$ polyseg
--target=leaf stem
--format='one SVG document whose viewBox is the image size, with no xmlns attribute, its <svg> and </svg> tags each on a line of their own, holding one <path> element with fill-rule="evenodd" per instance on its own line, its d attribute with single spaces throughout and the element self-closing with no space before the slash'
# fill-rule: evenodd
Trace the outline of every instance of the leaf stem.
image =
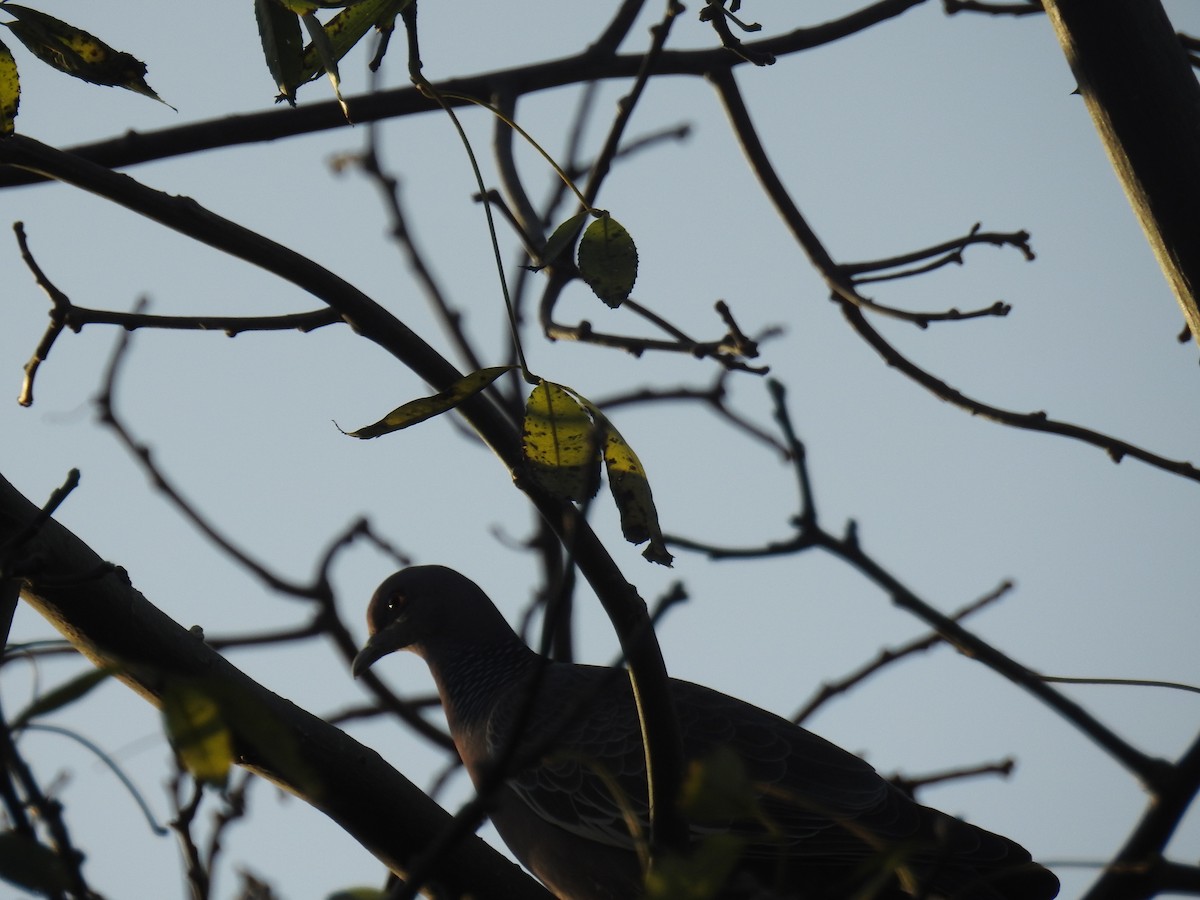
<svg viewBox="0 0 1200 900">
<path fill-rule="evenodd" d="M 485 198 L 483 204 L 489 233 L 517 361 L 523 376 L 528 383 L 537 384 L 537 379 L 529 371 L 520 338 L 517 318 L 514 305 L 508 288 L 491 205 L 486 199 L 487 191 L 477 159 L 464 128 L 451 107 L 445 101 L 445 96 L 453 97 L 457 95 L 442 95 L 424 76 L 418 76 L 416 87 L 440 105 L 450 119 L 466 151 L 476 182 L 480 196 Z"/>
</svg>

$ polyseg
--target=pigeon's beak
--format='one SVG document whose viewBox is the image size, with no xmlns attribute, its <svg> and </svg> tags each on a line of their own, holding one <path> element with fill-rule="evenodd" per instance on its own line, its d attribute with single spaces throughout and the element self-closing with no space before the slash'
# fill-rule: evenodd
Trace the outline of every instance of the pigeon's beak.
<svg viewBox="0 0 1200 900">
<path fill-rule="evenodd" d="M 357 678 L 381 658 L 392 653 L 412 646 L 415 642 L 411 624 L 406 618 L 402 617 L 393 621 L 370 636 L 367 642 L 354 658 L 351 669 L 353 676 Z"/>
<path fill-rule="evenodd" d="M 396 648 L 387 640 L 388 634 L 386 629 L 372 636 L 354 658 L 351 669 L 354 678 L 358 678 L 377 661 L 384 656 L 392 652 Z"/>
</svg>

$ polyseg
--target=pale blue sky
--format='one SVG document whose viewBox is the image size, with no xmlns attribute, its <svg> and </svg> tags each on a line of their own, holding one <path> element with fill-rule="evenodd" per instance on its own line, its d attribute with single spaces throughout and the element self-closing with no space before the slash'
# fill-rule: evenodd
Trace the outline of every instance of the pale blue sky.
<svg viewBox="0 0 1200 900">
<path fill-rule="evenodd" d="M 820 512 L 828 528 L 855 518 L 865 548 L 922 597 L 949 611 L 1013 578 L 1018 588 L 974 627 L 1025 664 L 1053 674 L 1197 681 L 1194 558 L 1198 485 L 1057 437 L 1008 430 L 947 406 L 891 370 L 849 330 L 746 169 L 711 88 L 696 79 L 652 81 L 629 134 L 690 122 L 692 138 L 642 154 L 614 171 L 598 200 L 632 231 L 642 255 L 635 297 L 700 336 L 718 334 L 711 303 L 725 298 L 747 331 L 782 325 L 761 359 L 788 386 L 792 417 L 807 446 Z M 987 402 L 1089 425 L 1173 458 L 1200 460 L 1196 346 L 1174 342 L 1183 320 L 1121 195 L 1045 18 L 947 17 L 933 1 L 855 38 L 737 75 L 772 157 L 812 225 L 837 259 L 878 258 L 951 238 L 980 220 L 987 230 L 1030 230 L 1038 260 L 1027 264 L 1015 250 L 969 249 L 966 266 L 868 291 L 881 302 L 927 309 L 1013 303 L 1010 317 L 930 327 L 877 323 L 903 353 L 955 386 Z M 416 377 L 343 328 L 305 335 L 138 333 L 120 390 L 119 407 L 189 497 L 252 553 L 290 577 L 305 578 L 329 539 L 359 514 L 420 561 L 451 564 L 480 582 L 515 623 L 536 573 L 507 543 L 528 535 L 531 512 L 502 469 L 442 420 L 372 443 L 347 440 L 331 425 L 362 426 L 425 389 Z M 823 711 L 809 725 L 887 772 L 919 773 L 1016 756 L 1016 775 L 931 788 L 923 801 L 1020 840 L 1045 862 L 1101 862 L 1123 841 L 1145 802 L 1137 784 L 1077 732 L 1000 678 L 944 648 L 906 663 Z M 76 465 L 84 478 L 60 517 L 177 621 L 220 635 L 301 621 L 305 610 L 266 591 L 181 521 L 99 424 L 90 405 L 117 333 L 96 326 L 61 339 L 39 377 L 35 407 L 0 404 L 5 476 L 38 502 Z M 923 630 L 854 572 L 819 555 L 720 565 L 680 552 L 673 572 L 651 566 L 621 540 L 614 515 L 600 503 L 594 524 L 648 600 L 679 577 L 693 598 L 666 620 L 660 635 L 670 671 L 789 715 L 819 686 Z M 166 4 L 143 0 L 87 6 L 48 1 L 38 7 L 90 29 L 149 63 L 148 81 L 179 113 L 135 95 L 73 82 L 17 52 L 25 91 L 17 129 L 56 146 L 271 107 L 272 95 L 249 4 Z M 136 167 L 133 177 L 199 202 L 308 255 L 365 290 L 437 345 L 445 347 L 401 258 L 384 238 L 385 216 L 363 178 L 330 173 L 329 157 L 362 146 L 362 128 Z M 144 294 L 157 312 L 264 314 L 313 308 L 297 290 L 103 202 L 56 186 L 0 193 L 2 222 L 22 219 L 43 269 L 80 305 L 127 309 Z M 615 414 L 648 469 L 665 529 L 699 539 L 742 546 L 787 536 L 795 504 L 791 470 L 696 407 L 668 406 Z M 385 160 L 401 177 L 416 236 L 490 364 L 503 361 L 503 312 L 471 173 L 448 121 L 431 114 L 384 126 Z M 148 833 L 113 777 L 63 738 L 30 734 L 23 745 L 45 781 L 67 775 L 61 793 L 95 887 L 112 897 L 182 896 L 175 846 Z M 425 72 L 434 79 L 569 54 L 586 45 L 606 19 L 607 4 L 427 2 L 421 11 Z M 341 886 L 380 883 L 382 867 L 319 814 L 261 784 L 252 793 L 252 817 L 228 834 L 216 896 L 232 896 L 235 868 L 247 866 L 288 898 L 322 897 Z M 154 710 L 115 683 L 59 718 L 114 753 L 164 818 L 168 751 Z M 526 350 L 535 371 L 595 397 L 643 382 L 707 384 L 713 369 L 688 357 L 632 357 L 530 337 Z M 1192 694 L 1089 686 L 1067 691 L 1150 754 L 1177 754 L 1195 734 L 1200 704 Z M 361 701 L 363 693 L 324 645 L 232 653 L 233 660 L 268 686 L 318 714 Z M 13 399 L 47 310 L 9 238 L 0 247 L 6 286 L 0 360 Z M 422 785 L 442 763 L 399 727 L 383 723 L 352 730 Z M 360 548 L 336 567 L 340 603 L 359 631 L 367 597 L 392 564 Z M 522 124 L 556 151 L 578 92 L 531 96 L 517 110 Z M 845 12 L 845 2 L 748 2 L 743 12 L 773 33 Z M 608 661 L 616 644 L 596 603 L 581 603 L 581 657 Z M 738 408 L 769 429 L 770 407 L 762 380 L 744 375 L 731 383 Z M 562 312 L 618 329 L 632 324 L 573 287 Z M 401 690 L 424 693 L 431 685 L 419 660 L 394 657 L 379 668 Z M 1 685 L 10 714 L 30 697 L 30 669 L 12 666 Z M 690 9 L 676 26 L 675 46 L 710 46 L 714 37 Z M 1196 859 L 1200 830 L 1194 815 L 1173 845 L 1179 859 Z M 1079 897 L 1093 873 L 1059 866 L 1064 898 Z M 522 171 L 540 196 L 551 176 L 531 153 L 521 152 Z M 492 122 L 474 111 L 462 118 L 485 158 Z M 1169 4 L 1179 29 L 1200 32 L 1195 4 Z M 603 90 L 593 148 L 624 84 Z M 22 609 L 15 635 L 47 637 L 48 627 Z M 361 52 L 343 66 L 347 92 L 363 89 Z M 39 668 L 43 689 L 80 668 L 57 662 Z M 406 80 L 399 54 L 386 67 L 389 85 Z M 302 103 L 328 99 L 326 85 L 304 89 Z M 645 47 L 647 17 L 624 49 Z M 467 790 L 458 777 L 444 799 L 452 806 Z"/>
</svg>

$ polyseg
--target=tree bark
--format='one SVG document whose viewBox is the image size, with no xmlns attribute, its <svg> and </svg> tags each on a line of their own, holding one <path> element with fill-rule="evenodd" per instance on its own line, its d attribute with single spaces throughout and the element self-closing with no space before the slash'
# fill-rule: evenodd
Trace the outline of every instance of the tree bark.
<svg viewBox="0 0 1200 900">
<path fill-rule="evenodd" d="M 51 518 L 20 550 L 16 560 L 23 599 L 36 609 L 82 653 L 98 665 L 115 664 L 121 667 L 120 679 L 157 706 L 165 680 L 171 677 L 203 678 L 234 695 L 248 698 L 274 719 L 282 738 L 291 743 L 308 777 L 297 779 L 295 770 L 286 771 L 244 740 L 238 740 L 238 764 L 268 779 L 327 815 L 399 876 L 448 824 L 451 816 L 376 754 L 333 726 L 271 692 L 241 672 L 196 635 L 169 618 L 132 587 L 124 570 L 108 567 L 87 544 Z M 520 868 L 473 835 L 442 854 L 434 870 L 434 881 L 451 893 L 503 900 L 547 900 L 549 894 Z M 0 548 L 6 549 L 6 568 L 15 562 L 9 542 L 33 520 L 39 510 L 0 475 Z"/>
<path fill-rule="evenodd" d="M 1187 321 L 1194 338 L 1200 343 L 1200 305 L 1197 301 L 1200 278 L 1200 92 L 1189 61 L 1159 0 L 1045 0 L 1045 7 L 1111 163 Z"/>
</svg>

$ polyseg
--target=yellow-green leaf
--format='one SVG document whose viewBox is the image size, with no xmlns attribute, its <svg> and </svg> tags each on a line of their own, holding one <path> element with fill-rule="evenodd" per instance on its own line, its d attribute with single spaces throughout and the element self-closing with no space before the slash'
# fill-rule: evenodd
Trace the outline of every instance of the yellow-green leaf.
<svg viewBox="0 0 1200 900">
<path fill-rule="evenodd" d="M 655 860 L 647 876 L 644 897 L 648 900 L 712 900 L 722 895 L 722 889 L 741 857 L 745 844 L 744 840 L 732 834 L 708 834 L 694 850 L 687 854 L 665 853 Z"/>
<path fill-rule="evenodd" d="M 90 670 L 37 698 L 12 721 L 12 728 L 19 728 L 34 718 L 56 710 L 84 696 L 99 684 L 106 680 L 115 670 L 110 667 Z"/>
<path fill-rule="evenodd" d="M 564 500 L 581 501 L 594 497 L 599 481 L 598 431 L 592 419 L 573 393 L 563 386 L 542 380 L 531 392 L 526 403 L 523 433 L 523 450 L 528 472 L 546 490 Z"/>
<path fill-rule="evenodd" d="M 352 122 L 349 109 L 340 91 L 340 75 L 337 64 L 339 57 L 334 56 L 328 35 L 314 14 L 310 12 L 300 17 L 311 38 L 310 46 L 315 53 L 319 64 L 319 71 L 323 71 L 327 74 L 337 100 L 347 121 Z"/>
<path fill-rule="evenodd" d="M 298 16 L 282 6 L 279 0 L 255 0 L 255 9 L 262 46 L 269 70 L 283 99 L 294 105 L 296 90 L 303 80 L 301 76 L 303 49 L 303 39 Z"/>
<path fill-rule="evenodd" d="M 183 765 L 197 780 L 219 785 L 225 785 L 234 758 L 233 737 L 222 714 L 221 705 L 199 680 L 171 679 L 162 694 L 162 709 L 167 736 Z"/>
<path fill-rule="evenodd" d="M 581 228 L 589 213 L 585 210 L 567 219 L 556 228 L 547 241 L 541 255 L 539 269 L 546 266 L 553 264 L 558 257 L 565 252 L 578 235 Z"/>
<path fill-rule="evenodd" d="M 94 84 L 122 87 L 163 102 L 144 80 L 146 65 L 130 54 L 116 50 L 88 32 L 38 11 L 14 4 L 5 3 L 2 10 L 16 17 L 16 21 L 5 23 L 12 32 L 35 56 L 58 70 Z"/>
<path fill-rule="evenodd" d="M 512 370 L 514 366 L 496 366 L 478 370 L 465 376 L 443 391 L 431 396 L 411 401 L 397 408 L 377 422 L 345 434 L 362 439 L 373 438 L 405 428 L 438 415 L 456 407 L 488 386 L 504 373 Z"/>
<path fill-rule="evenodd" d="M 638 260 L 636 247 L 627 230 L 608 214 L 604 213 L 585 230 L 578 249 L 578 265 L 581 275 L 597 296 L 612 308 L 618 307 L 629 297 L 636 279 Z"/>
<path fill-rule="evenodd" d="M 635 452 L 613 425 L 598 409 L 589 404 L 589 409 L 604 434 L 604 460 L 610 488 L 619 511 L 623 536 L 633 544 L 649 543 L 643 554 L 647 560 L 670 567 L 674 559 L 666 546 L 646 473 Z"/>
<path fill-rule="evenodd" d="M 344 9 L 323 25 L 325 48 L 320 47 L 320 41 L 315 40 L 305 48 L 299 76 L 301 84 L 313 79 L 328 70 L 320 55 L 325 52 L 335 65 L 371 28 L 386 24 L 408 5 L 411 0 L 361 0 Z"/>
<path fill-rule="evenodd" d="M 14 130 L 14 122 L 18 109 L 20 94 L 19 76 L 15 60 L 7 46 L 0 42 L 0 134 L 12 134 Z"/>
<path fill-rule="evenodd" d="M 296 786 L 307 795 L 320 799 L 321 779 L 304 758 L 294 735 L 258 696 L 235 687 L 228 682 L 214 681 L 205 684 L 204 688 L 210 697 L 218 703 L 222 719 L 240 747 L 250 747 L 262 761 L 289 784 Z"/>
<path fill-rule="evenodd" d="M 757 792 L 742 759 L 727 744 L 718 745 L 706 758 L 690 761 L 681 791 L 680 807 L 689 820 L 698 824 L 724 825 L 737 820 L 762 820 Z"/>
<path fill-rule="evenodd" d="M 216 678 L 185 678 L 168 675 L 162 697 L 162 707 L 167 735 L 182 763 L 196 779 L 216 784 L 224 784 L 237 753 L 252 753 L 254 760 L 303 793 L 319 797 L 321 784 L 318 776 L 303 756 L 295 737 L 258 695 Z"/>
<path fill-rule="evenodd" d="M 58 893 L 69 888 L 71 883 L 62 860 L 53 850 L 37 841 L 11 831 L 5 831 L 0 834 L 0 877 L 9 882 L 41 894 Z"/>
</svg>

